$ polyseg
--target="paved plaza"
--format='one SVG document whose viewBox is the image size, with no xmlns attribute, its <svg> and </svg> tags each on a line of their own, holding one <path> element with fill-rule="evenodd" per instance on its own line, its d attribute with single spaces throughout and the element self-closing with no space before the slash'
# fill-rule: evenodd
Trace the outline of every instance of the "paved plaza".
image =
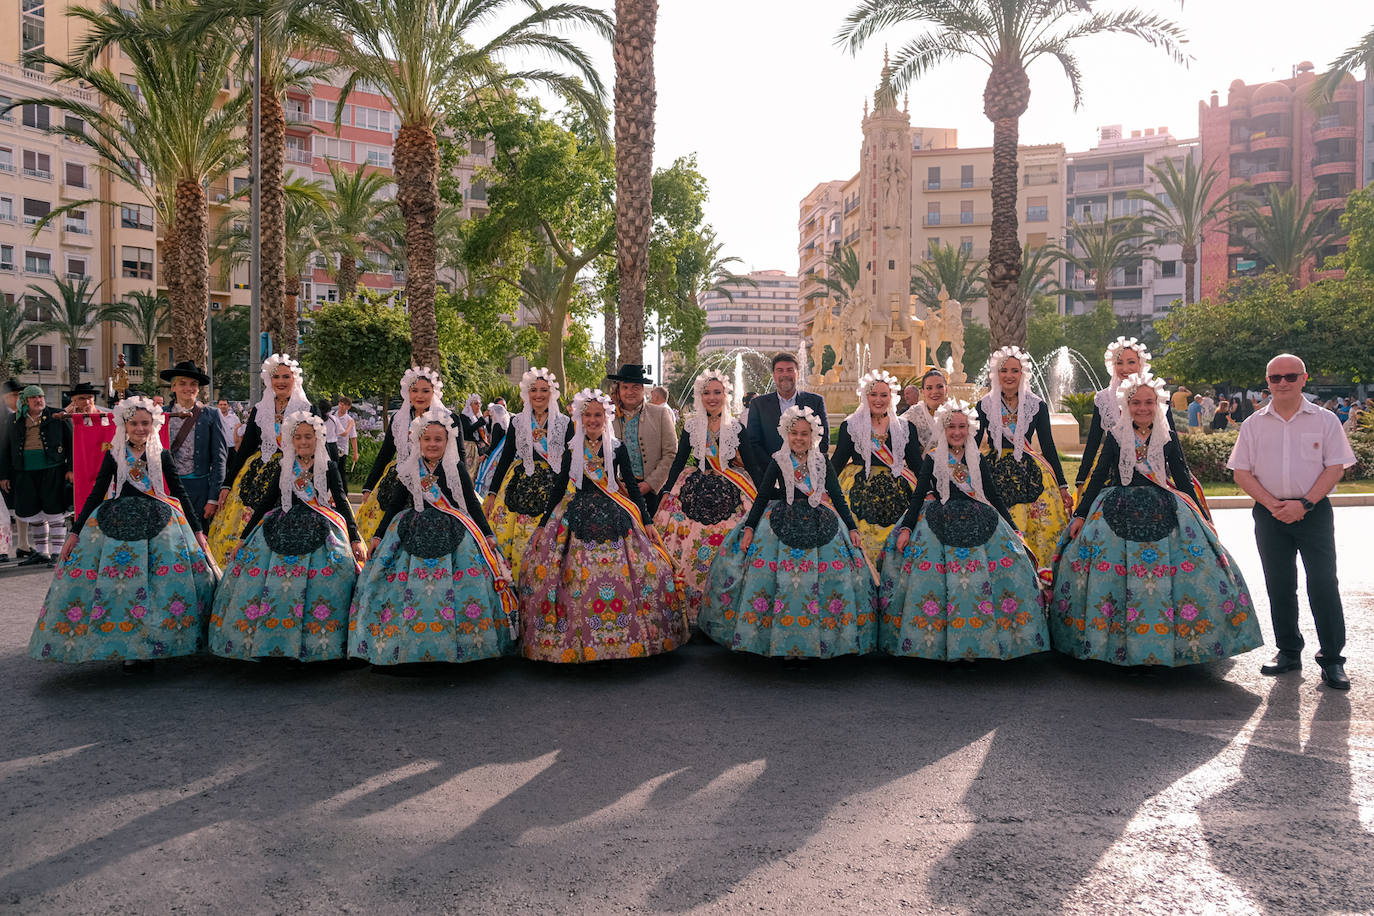
<svg viewBox="0 0 1374 916">
<path fill-rule="evenodd" d="M 48 577 L 33 573 L 0 580 L 0 910 L 19 913 L 638 913 L 731 911 L 769 913 L 1371 913 L 1374 903 L 1374 506 L 1337 510 L 1353 689 L 1347 696 L 1320 686 L 1311 630 L 1303 675 L 1267 680 L 1257 673 L 1271 646 L 1230 662 L 1145 676 L 1053 655 L 966 668 L 874 657 L 792 668 L 698 644 L 659 659 L 572 670 L 514 660 L 455 667 L 429 677 L 399 678 L 339 667 L 296 669 L 204 659 L 164 662 L 151 677 L 126 678 L 115 664 L 66 667 L 29 660 L 24 650 Z M 1239 559 L 1270 631 L 1248 511 L 1225 510 L 1217 518 L 1225 542 Z"/>
</svg>

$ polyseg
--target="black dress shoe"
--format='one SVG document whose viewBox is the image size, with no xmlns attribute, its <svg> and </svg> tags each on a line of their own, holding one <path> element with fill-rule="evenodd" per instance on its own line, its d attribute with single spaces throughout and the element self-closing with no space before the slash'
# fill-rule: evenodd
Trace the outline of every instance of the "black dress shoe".
<svg viewBox="0 0 1374 916">
<path fill-rule="evenodd" d="M 1262 666 L 1260 670 L 1263 675 L 1272 676 L 1295 670 L 1302 670 L 1301 654 L 1279 651 L 1270 662 Z"/>
<path fill-rule="evenodd" d="M 46 555 L 36 552 L 32 552 L 16 565 L 24 567 L 42 565 L 49 565 L 49 559 Z"/>
<path fill-rule="evenodd" d="M 31 555 L 35 552 L 30 549 L 17 549 L 15 555 L 16 559 L 21 560 Z"/>
<path fill-rule="evenodd" d="M 122 672 L 126 675 L 140 675 L 149 673 L 154 670 L 154 660 L 148 660 L 130 659 L 124 661 L 122 665 Z"/>
<path fill-rule="evenodd" d="M 1337 690 L 1350 690 L 1351 683 L 1345 672 L 1343 663 L 1334 663 L 1329 665 L 1322 665 L 1323 680 L 1329 688 Z"/>
</svg>

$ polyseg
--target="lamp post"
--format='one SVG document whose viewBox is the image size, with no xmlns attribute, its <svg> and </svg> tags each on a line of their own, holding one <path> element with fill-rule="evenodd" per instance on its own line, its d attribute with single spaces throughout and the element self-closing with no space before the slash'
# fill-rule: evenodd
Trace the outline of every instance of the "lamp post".
<svg viewBox="0 0 1374 916">
<path fill-rule="evenodd" d="M 261 33 L 261 17 L 254 20 L 253 51 L 253 97 L 251 151 L 251 188 L 250 223 L 251 227 L 250 308 L 250 326 L 248 356 L 248 372 L 250 388 L 250 401 L 255 404 L 260 398 L 262 385 L 259 368 L 261 363 L 261 311 L 260 292 L 261 270 L 260 232 L 261 208 L 261 157 L 260 140 L 262 88 Z"/>
</svg>

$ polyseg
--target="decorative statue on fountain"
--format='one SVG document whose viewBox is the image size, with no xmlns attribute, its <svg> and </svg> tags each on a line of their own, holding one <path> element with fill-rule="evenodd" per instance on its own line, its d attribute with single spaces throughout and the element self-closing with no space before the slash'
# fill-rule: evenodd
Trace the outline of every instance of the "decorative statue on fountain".
<svg viewBox="0 0 1374 916">
<path fill-rule="evenodd" d="M 939 307 L 930 309 L 925 323 L 931 363 L 935 362 L 935 354 L 942 342 L 950 342 L 952 369 L 948 382 L 952 384 L 963 384 L 967 379 L 962 359 L 965 351 L 961 303 L 949 297 L 948 291 L 942 286 L 939 295 Z"/>
</svg>

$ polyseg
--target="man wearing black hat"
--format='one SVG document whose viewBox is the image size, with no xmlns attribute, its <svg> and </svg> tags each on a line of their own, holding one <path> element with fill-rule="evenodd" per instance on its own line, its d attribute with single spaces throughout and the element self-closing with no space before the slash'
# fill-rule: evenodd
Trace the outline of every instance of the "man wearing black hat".
<svg viewBox="0 0 1374 916">
<path fill-rule="evenodd" d="M 20 565 L 52 564 L 66 537 L 66 514 L 72 505 L 72 428 L 60 410 L 46 406 L 45 394 L 39 386 L 32 385 L 20 391 L 18 412 L 10 416 L 7 446 L 0 455 L 0 485 L 11 502 L 15 517 L 28 523 L 34 551 Z"/>
<path fill-rule="evenodd" d="M 218 497 L 224 480 L 227 452 L 222 423 L 216 411 L 207 408 L 197 400 L 201 385 L 209 385 L 210 377 L 191 361 L 181 361 L 170 369 L 161 371 L 160 377 L 170 383 L 175 400 L 166 412 L 170 452 L 178 475 L 187 493 L 191 505 L 200 515 L 202 524 L 213 515 L 218 507 Z"/>
<path fill-rule="evenodd" d="M 646 383 L 651 383 L 642 365 L 626 364 L 615 374 L 608 377 L 613 383 L 612 398 L 617 407 L 614 423 L 615 434 L 626 446 L 634 473 L 640 482 L 639 489 L 651 512 L 655 511 L 659 492 L 665 483 L 677 454 L 677 432 L 668 406 L 646 402 L 644 388 Z"/>
<path fill-rule="evenodd" d="M 819 416 L 824 433 L 820 443 L 821 454 L 828 454 L 828 422 L 824 400 L 817 394 L 799 391 L 797 385 L 799 366 L 797 358 L 791 353 L 779 352 L 772 358 L 772 371 L 775 391 L 752 398 L 749 404 L 746 433 L 752 447 L 755 466 L 749 470 L 756 483 L 760 483 L 772 457 L 781 447 L 783 441 L 778 429 L 782 413 L 790 406 L 809 407 Z"/>
<path fill-rule="evenodd" d="M 106 412 L 95 404 L 96 398 L 100 392 L 89 383 L 83 381 L 69 391 L 65 393 L 68 400 L 66 411 L 69 415 L 74 414 L 100 414 Z"/>
</svg>

